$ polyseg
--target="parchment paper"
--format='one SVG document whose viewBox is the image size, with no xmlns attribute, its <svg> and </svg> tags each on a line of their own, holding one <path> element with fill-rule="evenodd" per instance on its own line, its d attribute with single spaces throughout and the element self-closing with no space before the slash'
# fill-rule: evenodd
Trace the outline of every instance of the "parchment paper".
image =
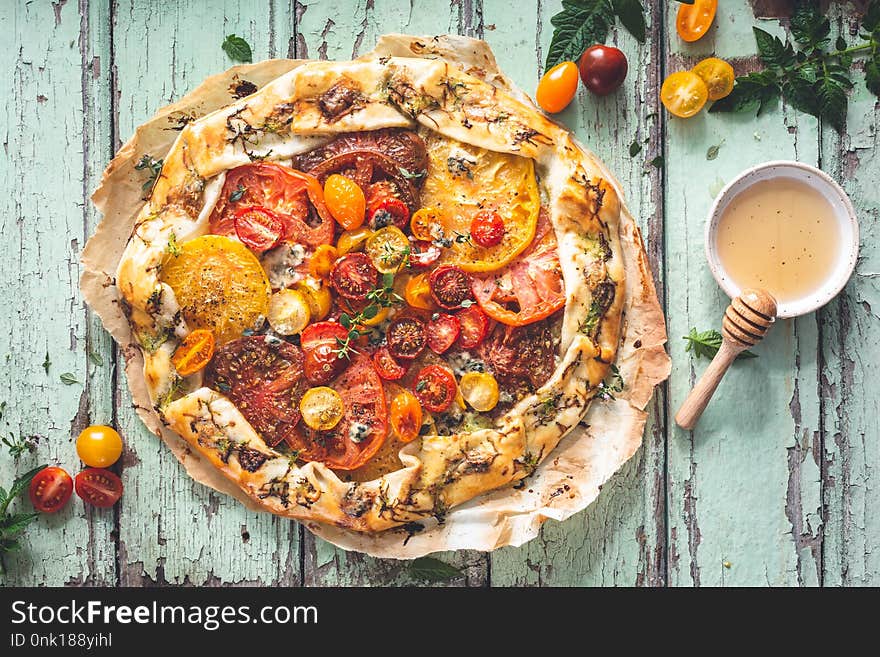
<svg viewBox="0 0 880 657">
<path fill-rule="evenodd" d="M 493 550 L 506 545 L 520 545 L 535 537 L 546 519 L 564 520 L 595 501 L 601 487 L 639 448 L 647 415 L 644 410 L 656 386 L 669 375 L 670 363 L 663 346 L 667 340 L 664 323 L 638 227 L 624 205 L 620 231 L 627 278 L 623 336 L 616 362 L 626 386 L 613 400 L 594 400 L 582 424 L 569 433 L 519 489 L 509 486 L 493 491 L 449 511 L 442 526 L 433 521 L 415 535 L 396 529 L 377 534 L 363 534 L 313 522 L 304 523 L 312 532 L 339 547 L 388 558 L 413 558 L 436 551 L 455 549 Z M 139 128 L 110 163 L 92 199 L 104 218 L 83 250 L 81 288 L 85 299 L 123 350 L 127 378 L 137 412 L 148 428 L 166 443 L 194 480 L 233 497 L 252 509 L 261 510 L 232 483 L 190 449 L 180 437 L 163 427 L 152 408 L 143 377 L 143 359 L 120 304 L 113 276 L 142 204 L 144 172 L 133 169 L 144 153 L 163 158 L 178 134 L 182 122 L 205 115 L 231 102 L 246 80 L 259 87 L 304 62 L 300 60 L 272 60 L 233 68 L 209 78 L 178 102 L 163 108 Z M 440 56 L 531 103 L 500 71 L 486 42 L 459 36 L 421 37 L 386 35 L 369 56 Z M 623 193 L 614 177 L 588 150 L 584 151 L 613 183 L 622 201 Z M 429 46 L 419 53 L 410 46 L 415 38 Z"/>
</svg>

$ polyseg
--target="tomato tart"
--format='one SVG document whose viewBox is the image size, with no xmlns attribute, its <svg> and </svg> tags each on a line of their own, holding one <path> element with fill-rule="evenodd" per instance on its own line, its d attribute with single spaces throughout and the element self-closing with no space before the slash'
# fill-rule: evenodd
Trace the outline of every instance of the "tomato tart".
<svg viewBox="0 0 880 657">
<path fill-rule="evenodd" d="M 153 415 L 188 445 L 186 451 L 222 474 L 255 507 L 280 515 L 366 533 L 438 523 L 456 506 L 529 477 L 581 420 L 612 370 L 624 331 L 628 268 L 647 276 L 638 289 L 656 302 L 643 250 L 636 265 L 627 262 L 621 231 L 641 249 L 637 228 L 622 229 L 622 206 L 617 185 L 568 131 L 546 117 L 487 62 L 449 56 L 465 39 L 399 37 L 386 49 L 351 62 L 297 62 L 253 93 L 185 123 L 169 148 L 124 245 L 112 282 L 137 349 Z"/>
</svg>

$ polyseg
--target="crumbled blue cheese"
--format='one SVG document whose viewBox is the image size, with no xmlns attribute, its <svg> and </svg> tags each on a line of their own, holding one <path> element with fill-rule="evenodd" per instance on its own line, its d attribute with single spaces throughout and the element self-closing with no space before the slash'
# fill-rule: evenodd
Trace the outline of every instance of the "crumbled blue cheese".
<svg viewBox="0 0 880 657">
<path fill-rule="evenodd" d="M 486 372 L 485 362 L 468 351 L 462 351 L 451 355 L 447 359 L 456 376 L 459 377 L 468 372 Z"/>
<path fill-rule="evenodd" d="M 362 442 L 369 437 L 370 429 L 368 425 L 358 422 L 353 422 L 349 428 L 349 440 L 354 443 L 357 444 Z"/>
<path fill-rule="evenodd" d="M 281 245 L 265 253 L 261 259 L 261 263 L 266 272 L 273 289 L 283 289 L 291 286 L 304 279 L 304 274 L 297 269 L 305 259 L 306 251 L 302 244 L 291 242 L 286 242 Z"/>
</svg>

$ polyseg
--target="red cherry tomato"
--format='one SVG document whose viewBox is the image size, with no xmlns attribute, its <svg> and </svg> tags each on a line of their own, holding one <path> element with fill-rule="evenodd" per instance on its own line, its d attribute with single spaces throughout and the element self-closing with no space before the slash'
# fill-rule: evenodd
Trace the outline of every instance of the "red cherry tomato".
<svg viewBox="0 0 880 657">
<path fill-rule="evenodd" d="M 281 219 L 272 211 L 260 206 L 246 206 L 236 211 L 234 218 L 234 227 L 238 239 L 254 252 L 261 253 L 275 247 L 282 236 L 284 229 Z"/>
<path fill-rule="evenodd" d="M 339 357 L 338 347 L 335 343 L 323 343 L 312 349 L 304 350 L 304 358 L 303 369 L 306 379 L 311 383 L 317 385 L 324 385 L 341 374 L 349 360 Z"/>
<path fill-rule="evenodd" d="M 461 330 L 459 340 L 460 346 L 464 349 L 471 349 L 476 347 L 483 341 L 487 334 L 489 329 L 489 319 L 483 310 L 477 305 L 474 305 L 462 310 L 456 316 L 459 321 Z"/>
<path fill-rule="evenodd" d="M 440 307 L 449 310 L 458 309 L 465 301 L 473 299 L 471 287 L 472 283 L 471 277 L 458 267 L 451 265 L 441 265 L 431 272 L 429 276 L 429 284 L 432 298 Z"/>
<path fill-rule="evenodd" d="M 104 508 L 112 507 L 120 498 L 123 492 L 123 484 L 119 477 L 111 471 L 105 469 L 89 468 L 76 475 L 75 482 L 76 493 L 83 501 L 94 506 Z"/>
<path fill-rule="evenodd" d="M 443 412 L 450 406 L 456 396 L 457 386 L 454 376 L 447 368 L 437 365 L 428 365 L 418 372 L 414 385 L 414 392 L 423 407 L 432 412 Z"/>
<path fill-rule="evenodd" d="M 411 266 L 418 268 L 426 268 L 436 263 L 439 259 L 442 253 L 439 247 L 428 241 L 410 238 L 410 245 L 411 251 L 409 255 L 409 262 Z"/>
<path fill-rule="evenodd" d="M 536 100 L 538 104 L 545 112 L 552 113 L 560 112 L 568 106 L 576 94 L 578 79 L 578 70 L 575 62 L 561 62 L 546 72 L 542 77 L 538 85 L 536 93 Z"/>
<path fill-rule="evenodd" d="M 53 513 L 64 507 L 70 498 L 73 490 L 73 481 L 66 471 L 58 467 L 51 466 L 43 469 L 36 474 L 30 483 L 29 492 L 30 501 L 37 510 L 46 513 Z"/>
<path fill-rule="evenodd" d="M 402 229 L 407 225 L 410 215 L 409 206 L 394 193 L 394 187 L 387 181 L 381 181 L 370 185 L 367 200 L 367 213 L 370 227 L 374 230 L 392 225 Z"/>
<path fill-rule="evenodd" d="M 619 88 L 627 75 L 628 67 L 627 59 L 622 51 L 611 46 L 595 45 L 590 47 L 584 52 L 579 61 L 580 76 L 586 88 L 596 95 L 603 96 L 607 95 Z"/>
<path fill-rule="evenodd" d="M 500 244 L 503 239 L 505 231 L 505 225 L 501 215 L 494 211 L 481 211 L 476 215 L 472 221 L 470 230 L 473 241 L 478 245 L 487 248 Z"/>
<path fill-rule="evenodd" d="M 402 359 L 414 359 L 424 350 L 426 344 L 425 323 L 414 317 L 396 317 L 389 325 L 386 334 L 389 352 L 395 357 Z"/>
<path fill-rule="evenodd" d="M 375 288 L 378 280 L 378 272 L 367 255 L 360 252 L 354 252 L 346 255 L 336 261 L 330 275 L 333 286 L 340 295 L 346 298 L 354 300 L 364 300 L 368 293 Z"/>
<path fill-rule="evenodd" d="M 458 338 L 461 331 L 460 321 L 456 316 L 444 313 L 439 313 L 432 318 L 427 328 L 427 339 L 428 347 L 437 354 L 441 354 L 449 350 Z"/>
<path fill-rule="evenodd" d="M 378 349 L 373 355 L 373 363 L 379 375 L 382 379 L 392 381 L 401 379 L 406 373 L 408 369 L 408 365 L 402 363 L 395 358 L 387 347 L 383 346 Z"/>
</svg>

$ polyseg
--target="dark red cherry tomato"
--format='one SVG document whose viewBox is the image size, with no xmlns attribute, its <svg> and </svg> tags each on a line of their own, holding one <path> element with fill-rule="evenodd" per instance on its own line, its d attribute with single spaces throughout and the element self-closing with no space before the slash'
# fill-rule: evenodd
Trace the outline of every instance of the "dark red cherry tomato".
<svg viewBox="0 0 880 657">
<path fill-rule="evenodd" d="M 401 362 L 394 357 L 386 346 L 382 346 L 373 355 L 373 363 L 379 375 L 382 379 L 392 381 L 401 379 L 406 374 L 408 367 L 405 362 Z"/>
<path fill-rule="evenodd" d="M 366 254 L 359 252 L 348 254 L 337 260 L 333 267 L 330 275 L 333 286 L 340 295 L 346 298 L 354 300 L 364 300 L 368 293 L 376 287 L 378 276 L 378 272 Z"/>
<path fill-rule="evenodd" d="M 429 279 L 430 290 L 433 300 L 443 309 L 452 310 L 460 307 L 464 301 L 473 300 L 471 277 L 458 267 L 451 265 L 441 265 L 431 272 Z"/>
<path fill-rule="evenodd" d="M 588 48 L 581 57 L 579 63 L 580 77 L 586 88 L 596 95 L 603 96 L 607 95 L 619 88 L 626 77 L 628 69 L 627 59 L 622 51 L 611 46 L 601 45 L 595 45 Z"/>
<path fill-rule="evenodd" d="M 416 396 L 424 408 L 431 412 L 439 413 L 445 411 L 453 402 L 457 389 L 457 385 L 453 374 L 446 368 L 439 365 L 428 365 L 420 370 L 415 380 L 414 391 Z"/>
<path fill-rule="evenodd" d="M 478 213 L 471 222 L 470 232 L 473 240 L 477 245 L 487 248 L 500 244 L 504 236 L 505 230 L 505 225 L 501 216 L 495 211 L 484 210 Z"/>
<path fill-rule="evenodd" d="M 402 359 L 414 359 L 424 350 L 426 343 L 425 323 L 414 317 L 396 317 L 389 325 L 386 334 L 389 351 L 394 357 Z"/>
</svg>

